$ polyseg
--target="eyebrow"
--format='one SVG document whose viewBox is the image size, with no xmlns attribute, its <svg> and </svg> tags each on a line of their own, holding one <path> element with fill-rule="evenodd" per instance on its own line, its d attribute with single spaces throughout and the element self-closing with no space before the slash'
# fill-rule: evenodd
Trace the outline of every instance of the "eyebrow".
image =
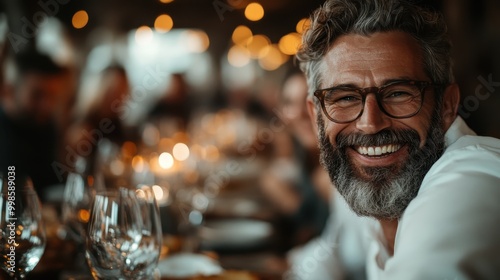
<svg viewBox="0 0 500 280">
<path fill-rule="evenodd" d="M 381 85 L 377 85 L 377 87 L 380 87 L 387 84 L 395 82 L 402 81 L 418 80 L 419 79 L 411 78 L 408 76 L 400 76 L 398 77 L 392 78 L 383 80 L 382 84 Z M 362 88 L 352 83 L 341 83 L 343 84 L 334 85 L 336 84 L 331 85 L 328 87 L 326 88 L 335 88 L 339 87 L 354 88 Z"/>
</svg>

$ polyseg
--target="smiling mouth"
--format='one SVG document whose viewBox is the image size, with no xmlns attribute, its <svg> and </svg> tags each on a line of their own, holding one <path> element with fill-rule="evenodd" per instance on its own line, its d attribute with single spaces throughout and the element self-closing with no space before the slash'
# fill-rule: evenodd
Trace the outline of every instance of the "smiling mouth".
<svg viewBox="0 0 500 280">
<path fill-rule="evenodd" d="M 355 149 L 359 154 L 367 156 L 382 156 L 390 154 L 396 152 L 401 149 L 402 145 L 400 144 L 388 144 L 390 145 L 376 146 L 361 146 L 355 147 Z"/>
</svg>

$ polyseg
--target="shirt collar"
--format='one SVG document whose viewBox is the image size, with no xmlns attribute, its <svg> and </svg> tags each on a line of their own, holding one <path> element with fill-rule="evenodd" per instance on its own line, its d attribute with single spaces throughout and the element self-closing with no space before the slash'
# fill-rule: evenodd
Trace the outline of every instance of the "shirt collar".
<svg viewBox="0 0 500 280">
<path fill-rule="evenodd" d="M 470 129 L 463 119 L 459 116 L 458 115 L 450 127 L 445 134 L 445 146 L 447 147 L 454 143 L 455 142 L 461 137 L 467 135 L 474 135 L 475 137 L 476 133 L 471 129 Z"/>
</svg>

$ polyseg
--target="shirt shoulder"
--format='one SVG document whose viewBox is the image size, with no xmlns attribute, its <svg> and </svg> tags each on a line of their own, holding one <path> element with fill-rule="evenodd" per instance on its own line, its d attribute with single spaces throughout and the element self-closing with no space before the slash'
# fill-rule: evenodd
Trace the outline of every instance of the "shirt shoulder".
<svg viewBox="0 0 500 280">
<path fill-rule="evenodd" d="M 470 135 L 464 135 L 449 145 L 443 155 L 433 166 L 425 177 L 417 197 L 411 202 L 400 220 L 396 237 L 394 256 L 388 261 L 386 266 L 387 280 L 406 275 L 406 279 L 490 279 L 500 274 L 500 212 L 500 152 L 500 139 Z"/>
<path fill-rule="evenodd" d="M 470 135 L 466 135 L 461 137 L 452 144 L 448 146 L 443 154 L 431 168 L 424 178 L 419 191 L 419 195 L 443 184 L 447 182 L 455 182 L 455 184 L 462 185 L 469 183 L 475 183 L 468 186 L 473 187 L 476 185 L 491 185 L 496 188 L 500 188 L 500 149 L 500 139 L 489 137 Z"/>
</svg>

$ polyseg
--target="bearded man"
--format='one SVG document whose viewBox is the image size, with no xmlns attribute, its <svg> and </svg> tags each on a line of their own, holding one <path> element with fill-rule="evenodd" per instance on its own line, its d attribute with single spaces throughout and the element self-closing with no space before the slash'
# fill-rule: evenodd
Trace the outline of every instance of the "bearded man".
<svg viewBox="0 0 500 280">
<path fill-rule="evenodd" d="M 453 78 L 450 53 L 451 45 L 446 33 L 447 28 L 441 15 L 406 1 L 388 0 L 330 0 L 312 14 L 310 28 L 304 34 L 302 47 L 297 55 L 301 67 L 308 79 L 309 95 L 307 107 L 318 135 L 322 162 L 338 192 L 354 214 L 348 218 L 370 217 L 362 220 L 352 233 L 369 240 L 365 250 L 366 276 L 370 279 L 495 279 L 500 275 L 500 141 L 494 138 L 477 136 L 456 113 L 461 98 L 459 89 Z M 340 241 L 330 253 L 309 258 L 309 267 L 327 266 L 330 258 L 331 279 L 338 274 L 333 263 L 344 245 Z M 303 279 L 305 266 L 297 265 L 289 276 Z M 343 218 L 338 216 L 333 226 L 339 227 Z M 342 230 L 333 230 L 329 233 L 339 234 Z M 338 266 L 344 262 L 335 260 Z"/>
</svg>

